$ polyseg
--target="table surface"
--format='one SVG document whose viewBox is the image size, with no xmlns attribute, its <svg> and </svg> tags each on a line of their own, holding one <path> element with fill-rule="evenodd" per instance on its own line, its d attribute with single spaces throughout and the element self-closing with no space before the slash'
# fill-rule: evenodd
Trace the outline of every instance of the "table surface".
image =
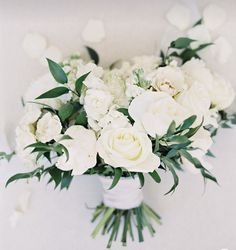
<svg viewBox="0 0 236 250">
<path fill-rule="evenodd" d="M 165 19 L 166 13 L 175 1 L 171 0 L 159 1 L 110 1 L 78 1 L 74 0 L 62 1 L 7 1 L 0 0 L 0 76 L 0 103 L 1 123 L 5 122 L 7 139 L 12 146 L 14 139 L 14 128 L 22 113 L 20 99 L 30 82 L 48 70 L 34 60 L 29 58 L 22 49 L 22 41 L 26 33 L 30 31 L 38 32 L 46 36 L 49 43 L 57 46 L 61 49 L 64 57 L 74 51 L 80 51 L 85 43 L 81 37 L 81 33 L 88 20 L 92 18 L 102 19 L 105 25 L 106 36 L 103 42 L 96 44 L 87 43 L 98 51 L 101 57 L 101 64 L 106 66 L 120 58 L 128 58 L 135 55 L 150 54 L 156 51 L 165 40 L 180 34 L 178 30 L 172 27 Z M 205 191 L 202 179 L 197 175 L 187 173 L 180 174 L 180 185 L 173 195 L 163 196 L 173 182 L 169 174 L 163 174 L 163 181 L 159 186 L 149 180 L 144 190 L 146 202 L 154 208 L 162 215 L 163 225 L 157 228 L 157 234 L 153 238 L 145 233 L 145 243 L 129 242 L 127 249 L 191 250 L 218 250 L 225 249 L 236 250 L 236 180 L 235 129 L 223 129 L 219 132 L 212 150 L 217 157 L 209 160 L 214 166 L 213 172 L 218 178 L 220 186 L 208 182 Z M 45 182 L 30 181 L 28 185 L 23 181 L 10 186 L 5 190 L 4 185 L 7 178 L 17 172 L 25 170 L 21 163 L 16 159 L 9 164 L 3 163 L 0 167 L 0 250 L 7 250 L 88 250 L 104 249 L 107 238 L 98 236 L 96 240 L 92 240 L 90 236 L 93 227 L 90 223 L 91 211 L 85 206 L 94 207 L 101 201 L 101 187 L 97 177 L 84 176 L 75 178 L 69 191 L 54 191 L 53 186 L 46 186 Z M 217 31 L 214 36 L 223 35 L 229 40 L 233 47 L 232 55 L 227 64 L 219 65 L 212 60 L 210 65 L 223 74 L 236 86 L 235 76 L 236 54 L 236 35 L 235 31 L 236 17 L 236 2 L 232 0 L 225 1 L 215 1 L 227 11 L 227 23 Z M 11 227 L 9 221 L 17 202 L 18 196 L 29 189 L 32 194 L 28 210 L 19 220 L 15 228 Z M 210 1 L 206 0 L 197 1 L 200 13 Z M 114 250 L 123 249 L 117 242 L 113 247 Z M 235 103 L 232 109 L 236 109 Z"/>
</svg>

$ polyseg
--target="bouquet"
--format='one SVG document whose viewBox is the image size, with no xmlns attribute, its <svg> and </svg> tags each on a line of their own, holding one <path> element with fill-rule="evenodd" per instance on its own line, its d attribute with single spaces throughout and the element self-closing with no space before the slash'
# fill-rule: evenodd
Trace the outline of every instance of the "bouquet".
<svg viewBox="0 0 236 250">
<path fill-rule="evenodd" d="M 39 79 L 31 88 L 24 97 L 25 113 L 16 130 L 16 144 L 15 153 L 27 164 L 32 168 L 29 172 L 16 174 L 7 181 L 6 185 L 19 179 L 49 177 L 49 183 L 54 182 L 56 187 L 63 189 L 68 189 L 75 175 L 98 175 L 104 190 L 103 200 L 94 211 L 92 221 L 97 223 L 91 236 L 95 237 L 98 233 L 109 234 L 108 249 L 120 234 L 122 244 L 126 246 L 128 237 L 134 240 L 137 236 L 140 242 L 144 240 L 143 235 L 143 230 L 148 229 L 151 235 L 155 235 L 154 222 L 161 225 L 161 217 L 147 204 L 143 200 L 142 188 L 145 183 L 145 176 L 149 174 L 156 183 L 161 183 L 160 172 L 170 173 L 173 177 L 173 185 L 165 194 L 175 191 L 179 183 L 178 172 L 186 169 L 200 174 L 205 180 L 218 181 L 210 172 L 211 165 L 205 160 L 205 155 L 213 156 L 210 149 L 213 142 L 212 138 L 216 133 L 219 127 L 229 127 L 236 122 L 236 114 L 229 114 L 224 111 L 233 101 L 235 95 L 232 86 L 220 76 L 209 69 L 199 55 L 201 50 L 206 48 L 212 44 L 199 44 L 193 49 L 191 45 L 198 42 L 185 36 L 172 41 L 166 52 L 161 51 L 160 55 L 142 56 L 136 57 L 128 61 L 118 61 L 112 64 L 108 70 L 98 66 L 99 58 L 97 52 L 88 46 L 87 49 L 92 61 L 84 61 L 81 56 L 75 54 L 59 64 L 47 58 L 50 73 Z M 10 159 L 12 154 L 2 153 L 0 157 Z"/>
</svg>

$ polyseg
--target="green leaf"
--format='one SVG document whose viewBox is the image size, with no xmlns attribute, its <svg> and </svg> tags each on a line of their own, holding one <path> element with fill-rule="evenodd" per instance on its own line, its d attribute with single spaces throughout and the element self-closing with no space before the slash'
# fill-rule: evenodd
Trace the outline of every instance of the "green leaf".
<svg viewBox="0 0 236 250">
<path fill-rule="evenodd" d="M 187 48 L 194 40 L 195 42 L 195 40 L 185 37 L 181 37 L 176 40 L 171 42 L 170 47 L 173 48 L 178 49 L 182 49 Z"/>
<path fill-rule="evenodd" d="M 199 51 L 209 46 L 213 45 L 213 43 L 207 43 L 199 45 L 199 47 L 193 50 L 198 51 Z"/>
<path fill-rule="evenodd" d="M 0 160 L 5 159 L 9 162 L 11 159 L 15 154 L 15 152 L 13 152 L 9 154 L 4 152 L 0 152 Z"/>
<path fill-rule="evenodd" d="M 90 73 L 90 72 L 87 73 L 81 76 L 76 80 L 75 85 L 75 89 L 78 94 L 81 95 L 81 92 L 84 80 L 87 78 Z"/>
<path fill-rule="evenodd" d="M 168 129 L 166 135 L 169 136 L 175 133 L 176 131 L 176 125 L 175 121 L 172 121 L 171 124 L 170 124 Z"/>
<path fill-rule="evenodd" d="M 34 143 L 29 145 L 25 147 L 25 149 L 33 147 L 31 148 L 36 148 L 33 150 L 38 149 L 34 152 L 37 152 L 37 150 L 40 151 L 50 151 L 52 149 L 51 146 L 47 145 L 46 143 L 38 142 L 36 143 Z"/>
<path fill-rule="evenodd" d="M 215 156 L 209 149 L 206 154 L 207 156 L 215 158 Z"/>
<path fill-rule="evenodd" d="M 160 147 L 159 139 L 157 135 L 156 137 L 154 151 L 154 153 L 157 153 L 159 151 Z"/>
<path fill-rule="evenodd" d="M 59 110 L 58 114 L 60 118 L 63 121 L 61 122 L 65 122 L 65 120 L 69 118 L 74 112 L 74 108 L 73 104 L 69 103 L 66 103 L 66 104 L 62 106 Z"/>
<path fill-rule="evenodd" d="M 190 142 L 187 136 L 183 136 L 175 135 L 177 136 L 172 136 L 168 138 L 168 141 L 173 142 L 179 143 L 180 144 L 184 144 Z"/>
<path fill-rule="evenodd" d="M 161 179 L 159 175 L 155 169 L 154 171 L 149 173 L 149 175 L 153 178 L 155 182 L 160 183 L 161 181 Z"/>
<path fill-rule="evenodd" d="M 115 168 L 114 171 L 114 177 L 111 185 L 109 189 L 111 189 L 115 187 L 119 181 L 121 177 L 123 172 L 121 168 Z"/>
<path fill-rule="evenodd" d="M 87 120 L 87 115 L 85 111 L 81 111 L 77 117 L 76 118 L 75 124 L 77 125 L 86 126 L 87 126 L 88 121 Z"/>
<path fill-rule="evenodd" d="M 86 48 L 88 52 L 90 57 L 94 62 L 97 66 L 99 62 L 99 55 L 98 54 L 93 48 L 86 46 Z"/>
<path fill-rule="evenodd" d="M 63 69 L 62 69 L 60 65 L 53 61 L 47 58 L 47 60 L 49 68 L 50 71 L 55 80 L 59 83 L 64 84 L 68 82 L 67 76 Z"/>
<path fill-rule="evenodd" d="M 55 183 L 55 188 L 60 184 L 62 177 L 62 171 L 55 167 L 52 168 L 48 171 L 51 177 Z"/>
<path fill-rule="evenodd" d="M 188 132 L 183 135 L 187 137 L 190 138 L 197 133 L 197 132 L 202 126 L 204 121 L 202 118 L 202 121 L 199 126 L 198 126 L 194 128 L 190 128 Z"/>
<path fill-rule="evenodd" d="M 64 145 L 60 144 L 56 144 L 56 146 L 54 148 L 55 152 L 56 152 L 61 156 L 63 154 L 67 155 L 66 156 L 66 161 L 70 160 L 69 159 L 69 153 L 67 149 Z"/>
<path fill-rule="evenodd" d="M 198 25 L 202 24 L 203 20 L 203 18 L 199 19 L 193 26 L 194 27 Z"/>
<path fill-rule="evenodd" d="M 44 93 L 36 98 L 37 99 L 42 99 L 55 98 L 60 96 L 69 92 L 69 89 L 65 87 L 57 87 L 55 88 L 54 88 Z"/>
<path fill-rule="evenodd" d="M 61 190 L 65 188 L 67 189 L 69 188 L 71 183 L 73 179 L 73 176 L 71 175 L 71 171 L 67 171 L 63 173 L 61 181 Z"/>
<path fill-rule="evenodd" d="M 36 177 L 39 179 L 40 179 L 42 172 L 43 168 L 41 167 L 39 168 L 38 168 L 30 172 L 24 173 L 19 173 L 9 178 L 5 186 L 7 187 L 11 182 L 21 179 L 26 179 Z"/>
<path fill-rule="evenodd" d="M 192 59 L 192 58 L 196 58 L 200 59 L 199 55 L 197 54 L 195 50 L 189 49 L 185 49 L 180 55 L 179 57 L 182 59 L 183 63 L 183 64 L 188 61 Z"/>
<path fill-rule="evenodd" d="M 184 130 L 190 128 L 196 120 L 198 118 L 196 117 L 198 116 L 194 115 L 192 116 L 191 116 L 185 120 L 184 121 L 181 126 L 177 129 L 181 130 Z"/>
<path fill-rule="evenodd" d="M 143 187 L 145 182 L 144 175 L 142 173 L 138 173 L 138 176 L 140 181 L 141 189 Z"/>
</svg>

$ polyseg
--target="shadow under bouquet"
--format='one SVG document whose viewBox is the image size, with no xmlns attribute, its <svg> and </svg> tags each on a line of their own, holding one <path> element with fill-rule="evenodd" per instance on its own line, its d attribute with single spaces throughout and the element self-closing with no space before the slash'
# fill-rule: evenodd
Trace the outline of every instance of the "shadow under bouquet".
<svg viewBox="0 0 236 250">
<path fill-rule="evenodd" d="M 33 167 L 32 171 L 25 173 L 19 173 L 13 176 L 8 180 L 6 185 L 19 179 L 26 179 L 36 177 L 40 180 L 41 176 L 49 176 L 49 183 L 54 182 L 56 187 L 63 189 L 68 188 L 75 175 L 98 175 L 104 190 L 102 203 L 98 205 L 93 214 L 92 221 L 97 223 L 91 236 L 95 237 L 98 233 L 109 234 L 108 249 L 116 238 L 121 235 L 121 241 L 125 246 L 129 237 L 134 240 L 137 236 L 139 242 L 143 241 L 143 230 L 147 229 L 153 236 L 155 232 L 153 222 L 161 224 L 161 217 L 149 206 L 143 200 L 142 188 L 145 183 L 145 174 L 149 174 L 156 183 L 161 183 L 159 172 L 163 171 L 173 176 L 173 185 L 166 194 L 173 192 L 179 183 L 178 172 L 186 169 L 201 174 L 205 180 L 217 181 L 210 171 L 210 166 L 205 159 L 205 155 L 213 156 L 209 149 L 213 143 L 212 138 L 220 126 L 227 127 L 236 123 L 236 116 L 228 114 L 223 110 L 229 107 L 234 98 L 234 91 L 231 85 L 220 76 L 212 72 L 198 55 L 199 51 L 212 44 L 201 44 L 196 49 L 191 49 L 192 38 L 181 37 L 171 43 L 166 53 L 161 51 L 159 56 L 154 55 L 136 57 L 128 61 L 120 61 L 112 64 L 108 70 L 98 66 L 99 58 L 95 50 L 87 47 L 88 52 L 92 60 L 86 62 L 78 55 L 74 55 L 59 64 L 47 58 L 50 73 L 44 76 L 32 85 L 24 97 L 25 113 L 16 130 L 16 146 L 15 153 L 27 164 Z M 8 159 L 12 156 L 2 152 L 0 157 Z"/>
</svg>

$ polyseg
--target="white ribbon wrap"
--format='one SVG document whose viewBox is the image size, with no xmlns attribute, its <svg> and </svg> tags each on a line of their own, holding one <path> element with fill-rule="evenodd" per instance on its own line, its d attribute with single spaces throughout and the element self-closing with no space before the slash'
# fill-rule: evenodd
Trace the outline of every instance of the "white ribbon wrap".
<svg viewBox="0 0 236 250">
<path fill-rule="evenodd" d="M 138 178 L 130 178 L 132 177 L 125 178 L 121 178 L 118 183 L 114 188 L 110 189 L 109 189 L 112 183 L 113 179 L 109 177 L 99 176 L 99 178 L 103 187 L 103 202 L 106 206 L 118 209 L 126 210 L 127 209 L 131 209 L 137 207 L 142 203 L 143 199 L 143 193 L 141 188 L 140 187 L 140 182 Z"/>
</svg>

